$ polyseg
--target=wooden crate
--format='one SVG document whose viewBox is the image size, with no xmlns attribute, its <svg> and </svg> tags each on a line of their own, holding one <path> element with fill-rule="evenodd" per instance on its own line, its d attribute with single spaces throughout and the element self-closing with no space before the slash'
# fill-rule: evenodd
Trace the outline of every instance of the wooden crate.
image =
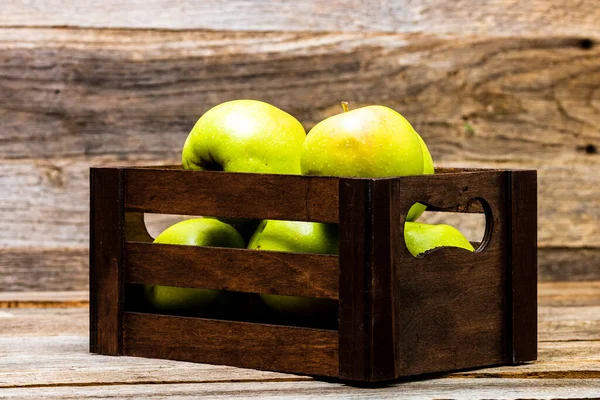
<svg viewBox="0 0 600 400">
<path fill-rule="evenodd" d="M 90 281 L 90 351 L 95 353 L 172 359 L 332 377 L 353 381 L 375 382 L 422 374 L 502 364 L 515 364 L 537 359 L 537 171 L 439 169 L 435 175 L 371 179 L 187 171 L 172 167 L 142 168 L 92 168 L 91 174 Z M 339 301 L 337 330 L 140 312 L 128 308 L 125 300 L 130 284 L 154 284 L 324 298 Z M 143 213 L 157 213 L 242 218 L 273 219 L 340 223 L 339 255 L 298 254 L 236 249 L 153 244 L 143 225 Z M 427 204 L 431 210 L 486 213 L 485 237 L 474 254 L 455 248 L 442 248 L 418 259 L 410 255 L 403 240 L 404 219 L 411 205 L 417 201 Z"/>
</svg>

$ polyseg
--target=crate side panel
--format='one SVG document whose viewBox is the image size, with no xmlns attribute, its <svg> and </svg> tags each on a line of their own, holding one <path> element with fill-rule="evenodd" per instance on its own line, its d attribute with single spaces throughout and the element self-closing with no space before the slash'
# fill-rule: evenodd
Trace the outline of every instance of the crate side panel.
<svg viewBox="0 0 600 400">
<path fill-rule="evenodd" d="M 124 316 L 124 351 L 126 355 L 216 364 L 275 371 L 326 376 L 338 376 L 338 332 L 334 331 L 249 323 L 135 313 L 126 312 Z"/>
<path fill-rule="evenodd" d="M 408 185 L 409 180 L 403 180 L 393 188 L 392 201 L 404 214 L 416 200 L 443 208 L 464 204 L 473 198 L 483 198 L 490 207 L 491 216 L 488 220 L 490 229 L 486 247 L 481 252 L 471 253 L 463 249 L 449 248 L 438 249 L 418 259 L 409 254 L 403 239 L 403 233 L 395 231 L 392 248 L 395 253 L 395 304 L 396 365 L 398 375 L 403 376 L 475 367 L 503 363 L 506 358 L 506 265 L 507 261 L 506 238 L 506 181 L 504 172 L 483 172 L 465 175 L 428 176 L 428 184 Z"/>
</svg>

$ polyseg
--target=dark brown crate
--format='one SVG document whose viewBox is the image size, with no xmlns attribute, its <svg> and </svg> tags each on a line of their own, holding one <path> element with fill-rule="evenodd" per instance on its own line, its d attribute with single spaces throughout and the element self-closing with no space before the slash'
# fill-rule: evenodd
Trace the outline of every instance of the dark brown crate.
<svg viewBox="0 0 600 400">
<path fill-rule="evenodd" d="M 375 382 L 422 374 L 535 360 L 537 355 L 537 184 L 535 171 L 438 169 L 435 175 L 370 179 L 186 171 L 171 167 L 91 169 L 90 289 L 90 351 L 101 354 L 155 357 L 333 377 L 354 381 Z M 313 297 L 339 300 L 338 330 L 276 325 L 263 323 L 134 312 L 124 308 L 129 284 L 155 284 Z M 143 224 L 143 213 L 156 213 L 327 222 L 340 224 L 340 256 L 152 244 Z M 446 247 L 418 259 L 411 256 L 403 242 L 404 219 L 411 205 L 417 201 L 428 205 L 430 210 L 486 213 L 486 232 L 482 243 L 475 253 Z"/>
</svg>

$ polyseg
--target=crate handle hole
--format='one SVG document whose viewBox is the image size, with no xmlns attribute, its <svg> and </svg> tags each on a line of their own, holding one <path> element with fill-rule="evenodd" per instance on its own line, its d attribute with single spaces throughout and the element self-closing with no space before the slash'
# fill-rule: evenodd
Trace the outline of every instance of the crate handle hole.
<svg viewBox="0 0 600 400">
<path fill-rule="evenodd" d="M 481 198 L 473 198 L 462 204 L 449 208 L 444 209 L 433 206 L 429 206 L 427 210 L 414 222 L 433 225 L 448 225 L 458 230 L 471 244 L 477 253 L 484 250 L 491 237 L 493 221 L 492 211 L 487 201 Z M 436 228 L 422 227 L 413 226 L 405 226 L 405 244 L 407 240 L 408 229 L 413 229 L 413 232 L 417 232 L 427 239 L 433 241 L 435 237 L 441 237 L 445 234 L 451 236 L 456 232 L 450 228 L 445 229 L 440 227 Z M 416 257 L 422 257 L 432 253 L 442 247 L 438 247 L 418 255 L 412 254 Z M 429 234 L 427 234 L 427 229 L 431 229 Z M 418 237 L 413 234 L 412 238 Z M 415 246 L 413 242 L 410 246 Z"/>
</svg>

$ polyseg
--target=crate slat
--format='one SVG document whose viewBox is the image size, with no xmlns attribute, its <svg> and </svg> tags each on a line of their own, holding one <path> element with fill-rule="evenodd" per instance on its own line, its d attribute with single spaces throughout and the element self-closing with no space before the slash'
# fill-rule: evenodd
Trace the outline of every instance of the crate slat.
<svg viewBox="0 0 600 400">
<path fill-rule="evenodd" d="M 228 365 L 249 368 L 326 376 L 338 376 L 338 332 L 334 330 L 326 330 L 196 318 L 124 312 L 124 355 Z"/>
<path fill-rule="evenodd" d="M 209 247 L 187 246 L 133 242 L 125 242 L 125 282 L 141 284 L 158 284 L 170 286 L 205 288 L 257 293 L 264 293 L 323 298 L 337 299 L 339 292 L 339 267 L 338 256 L 332 255 L 304 254 Z"/>
<path fill-rule="evenodd" d="M 339 179 L 330 177 L 312 177 L 306 176 L 249 174 L 243 173 L 203 172 L 179 170 L 159 170 L 126 168 L 125 173 L 125 206 L 127 211 L 155 213 L 240 218 L 295 220 L 334 223 L 338 223 L 338 185 Z"/>
</svg>

